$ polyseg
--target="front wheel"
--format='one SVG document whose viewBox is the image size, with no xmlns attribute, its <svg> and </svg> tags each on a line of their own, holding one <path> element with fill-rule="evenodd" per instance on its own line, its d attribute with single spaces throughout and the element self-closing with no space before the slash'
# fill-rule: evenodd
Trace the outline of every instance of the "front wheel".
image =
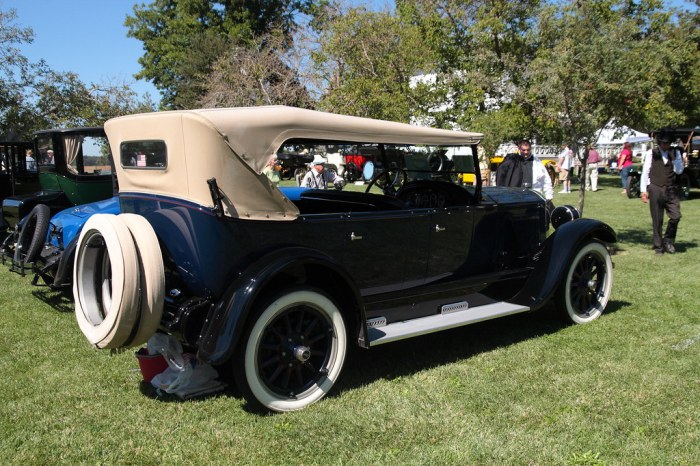
<svg viewBox="0 0 700 466">
<path fill-rule="evenodd" d="M 285 412 L 302 409 L 324 397 L 329 391 L 338 378 L 344 363 L 347 347 L 347 336 L 344 321 L 340 310 L 330 298 L 321 292 L 313 289 L 304 288 L 283 292 L 262 308 L 259 315 L 248 329 L 233 364 L 233 373 L 237 384 L 252 410 Z"/>
<path fill-rule="evenodd" d="M 557 306 L 564 311 L 564 316 L 570 321 L 576 324 L 583 324 L 588 323 L 600 317 L 609 300 L 612 288 L 612 263 L 609 252 L 604 245 L 597 241 L 591 241 L 583 245 L 570 263 L 565 277 L 557 293 Z"/>
</svg>

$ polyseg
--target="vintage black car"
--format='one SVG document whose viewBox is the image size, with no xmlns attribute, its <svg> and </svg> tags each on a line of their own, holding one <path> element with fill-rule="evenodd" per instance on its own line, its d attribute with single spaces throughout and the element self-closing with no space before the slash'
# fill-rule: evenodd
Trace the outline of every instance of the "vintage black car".
<svg viewBox="0 0 700 466">
<path fill-rule="evenodd" d="M 116 179 L 113 174 L 111 156 L 106 136 L 102 127 L 81 127 L 77 128 L 42 130 L 33 134 L 34 165 L 33 174 L 37 182 L 28 189 L 16 192 L 2 200 L 2 215 L 6 223 L 3 228 L 11 233 L 0 246 L 0 253 L 3 259 L 12 258 L 13 269 L 24 274 L 24 265 L 34 263 L 39 257 L 46 242 L 52 216 L 66 208 L 109 199 L 116 193 Z"/>
<path fill-rule="evenodd" d="M 615 231 L 602 222 L 555 210 L 551 220 L 558 228 L 549 234 L 545 198 L 530 189 L 483 187 L 477 170 L 475 186 L 453 183 L 454 177 L 435 178 L 416 169 L 421 164 L 403 163 L 403 177 L 378 172 L 362 192 L 277 188 L 261 173 L 271 156 L 285 147 L 368 146 L 383 154 L 400 154 L 405 161 L 468 145 L 475 158 L 482 134 L 442 130 L 285 107 L 267 107 L 176 111 L 125 116 L 108 121 L 105 126 L 115 158 L 122 215 L 92 215 L 80 234 L 75 263 L 74 294 L 78 324 L 90 343 L 99 348 L 120 348 L 141 345 L 158 330 L 178 337 L 198 358 L 232 374 L 251 409 L 286 411 L 301 409 L 322 398 L 339 378 L 350 344 L 365 348 L 511 314 L 540 309 L 551 300 L 572 323 L 587 323 L 601 316 L 612 290 L 612 264 L 608 246 L 616 241 Z M 139 165 L 128 162 L 133 153 L 142 154 Z"/>
<path fill-rule="evenodd" d="M 36 160 L 33 156 L 33 144 L 30 142 L 22 142 L 16 141 L 8 142 L 0 141 L 0 203 L 6 198 L 11 196 L 29 193 L 33 192 L 39 189 L 39 180 Z M 9 226 L 5 221 L 1 212 L 0 215 L 0 238 L 4 238 L 4 232 Z"/>
</svg>

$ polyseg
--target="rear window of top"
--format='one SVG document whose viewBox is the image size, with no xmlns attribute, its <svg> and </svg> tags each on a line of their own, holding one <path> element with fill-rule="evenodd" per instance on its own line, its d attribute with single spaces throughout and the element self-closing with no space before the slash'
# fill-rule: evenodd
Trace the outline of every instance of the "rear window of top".
<svg viewBox="0 0 700 466">
<path fill-rule="evenodd" d="M 120 150 L 121 167 L 129 169 L 165 169 L 167 166 L 167 148 L 165 142 L 161 140 L 147 140 L 143 141 L 130 141 L 121 143 Z"/>
</svg>

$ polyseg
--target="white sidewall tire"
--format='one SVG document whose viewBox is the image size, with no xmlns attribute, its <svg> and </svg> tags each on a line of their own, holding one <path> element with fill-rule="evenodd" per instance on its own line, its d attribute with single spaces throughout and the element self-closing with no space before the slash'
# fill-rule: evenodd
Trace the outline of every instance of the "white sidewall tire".
<svg viewBox="0 0 700 466">
<path fill-rule="evenodd" d="M 249 335 L 245 349 L 244 360 L 246 381 L 252 393 L 261 405 L 270 410 L 280 412 L 286 412 L 302 409 L 319 400 L 327 394 L 337 380 L 342 369 L 347 351 L 347 334 L 341 312 L 335 304 L 327 297 L 317 292 L 309 290 L 298 290 L 281 296 L 269 305 L 257 319 Z M 257 369 L 257 351 L 263 331 L 275 318 L 287 309 L 298 304 L 305 304 L 321 312 L 331 323 L 334 333 L 332 349 L 326 377 L 322 383 L 304 393 L 303 397 L 295 399 L 283 398 L 267 389 L 260 380 Z"/>
<path fill-rule="evenodd" d="M 129 229 L 113 214 L 95 214 L 88 219 L 80 234 L 75 259 L 73 279 L 73 288 L 76 318 L 81 330 L 90 343 L 98 348 L 119 348 L 126 342 L 137 324 L 139 301 L 139 267 L 137 251 Z M 97 269 L 104 257 L 108 257 L 111 274 L 111 285 L 105 282 L 105 277 L 94 276 L 103 272 Z M 110 294 L 106 297 L 102 294 L 105 290 Z M 96 279 L 100 279 L 101 287 Z"/>
<path fill-rule="evenodd" d="M 161 320 L 164 301 L 164 290 L 165 286 L 163 261 L 158 239 L 151 225 L 143 216 L 128 213 L 119 215 L 118 219 L 126 225 L 130 232 L 134 241 L 139 259 L 140 289 L 140 317 L 136 333 L 127 346 L 136 346 L 144 344 L 157 330 Z"/>
<path fill-rule="evenodd" d="M 609 300 L 612 289 L 613 273 L 612 261 L 609 253 L 604 245 L 597 241 L 593 241 L 584 245 L 578 252 L 569 266 L 568 271 L 563 286 L 562 295 L 564 307 L 569 320 L 576 324 L 585 324 L 597 319 L 603 312 Z M 598 301 L 589 316 L 582 316 L 572 307 L 571 284 L 575 268 L 582 258 L 588 254 L 592 254 L 598 257 L 605 265 L 605 274 L 602 292 L 598 297 Z"/>
</svg>

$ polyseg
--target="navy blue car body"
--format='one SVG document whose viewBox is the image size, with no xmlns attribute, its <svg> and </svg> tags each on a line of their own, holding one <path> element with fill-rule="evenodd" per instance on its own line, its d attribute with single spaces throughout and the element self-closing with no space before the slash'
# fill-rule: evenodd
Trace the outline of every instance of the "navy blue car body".
<svg viewBox="0 0 700 466">
<path fill-rule="evenodd" d="M 120 216 L 92 218 L 82 230 L 76 257 L 76 316 L 90 343 L 101 348 L 133 347 L 142 326 L 157 318 L 158 331 L 176 336 L 201 359 L 231 373 L 252 408 L 282 412 L 303 408 L 324 396 L 338 377 L 349 344 L 365 348 L 521 312 L 536 310 L 553 301 L 573 323 L 586 323 L 599 318 L 609 300 L 612 284 L 612 264 L 607 246 L 616 241 L 615 232 L 603 222 L 551 213 L 542 194 L 529 189 L 482 186 L 479 172 L 463 176 L 445 155 L 450 146 L 468 147 L 477 168 L 480 134 L 453 132 L 282 107 L 224 109 L 139 115 L 112 120 L 106 124 L 120 182 Z M 272 152 L 319 154 L 329 146 L 339 153 L 376 152 L 379 170 L 360 191 L 277 188 L 261 173 Z M 95 287 L 105 275 L 105 258 L 127 264 L 134 253 L 128 230 L 134 236 L 139 267 L 108 272 L 112 290 Z M 140 237 L 152 239 L 156 252 L 139 245 Z M 128 315 L 129 326 L 119 330 L 121 320 L 114 315 Z M 121 303 L 148 302 L 135 310 Z M 428 161 L 438 156 L 444 162 L 432 168 Z M 107 292 L 118 293 L 107 302 L 101 297 Z M 463 185 L 464 179 L 476 179 L 474 185 Z M 128 273 L 137 275 L 140 281 L 129 281 Z"/>
</svg>

